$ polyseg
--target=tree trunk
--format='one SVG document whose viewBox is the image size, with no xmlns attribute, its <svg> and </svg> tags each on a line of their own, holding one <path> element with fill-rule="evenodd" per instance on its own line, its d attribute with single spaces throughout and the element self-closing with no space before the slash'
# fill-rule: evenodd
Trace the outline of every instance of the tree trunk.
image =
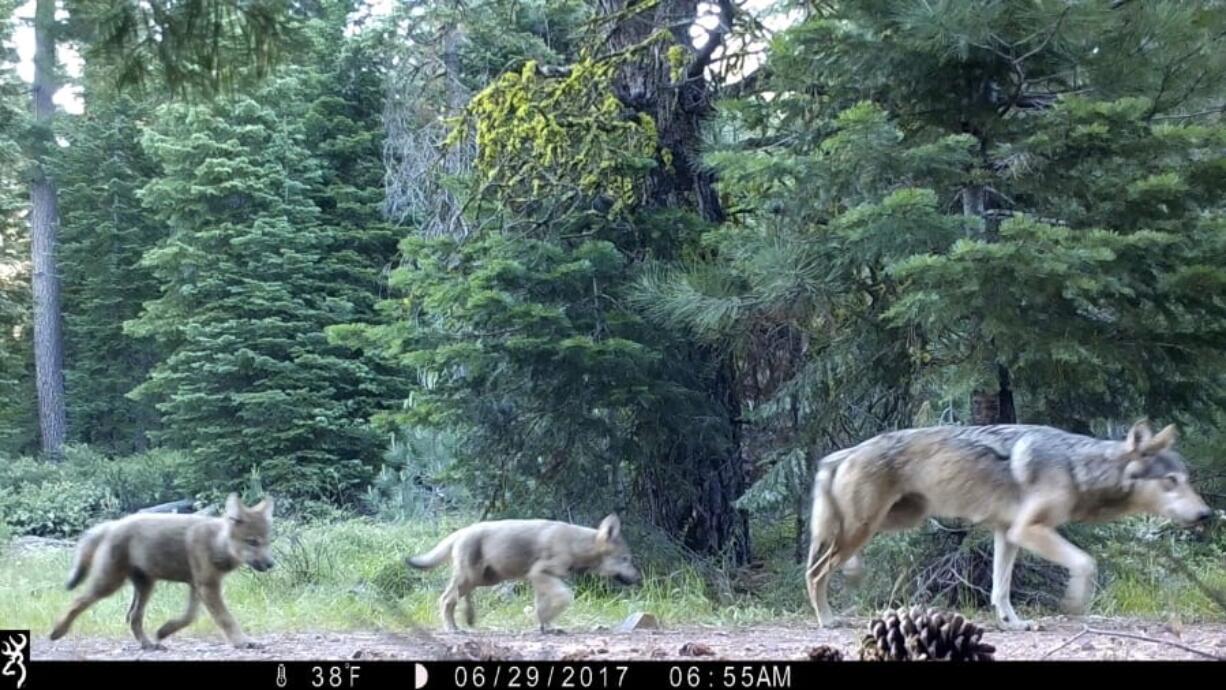
<svg viewBox="0 0 1226 690">
<path fill-rule="evenodd" d="M 997 377 L 997 387 L 996 391 L 980 389 L 973 392 L 971 400 L 971 416 L 973 425 L 1011 424 L 1017 421 L 1012 392 L 1010 375 L 1006 366 L 993 354 L 987 358 L 987 364 L 995 366 Z M 997 239 L 998 221 L 989 215 L 986 201 L 987 191 L 983 185 L 969 185 L 963 191 L 962 196 L 964 216 L 980 218 L 983 222 L 982 237 L 989 242 Z"/>
<path fill-rule="evenodd" d="M 659 146 L 672 155 L 672 165 L 659 165 L 651 174 L 649 195 L 656 206 L 692 209 L 708 221 L 721 223 L 725 215 L 713 186 L 714 177 L 698 160 L 702 122 L 712 113 L 712 87 L 705 74 L 713 49 L 722 42 L 734 8 L 729 0 L 719 0 L 723 25 L 709 36 L 709 46 L 692 54 L 689 64 L 675 80 L 667 54 L 670 45 L 658 41 L 636 52 L 636 58 L 625 63 L 618 73 L 614 87 L 619 100 L 630 109 L 651 115 L 659 132 Z M 691 45 L 689 29 L 705 0 L 661 0 L 647 10 L 636 0 L 600 0 L 599 7 L 604 16 L 619 16 L 601 52 L 616 53 L 644 43 L 659 29 L 666 28 L 680 45 Z"/>
<path fill-rule="evenodd" d="M 684 443 L 666 459 L 671 471 L 648 474 L 645 487 L 659 525 L 674 534 L 680 534 L 687 546 L 706 555 L 720 554 L 733 564 L 747 563 L 751 556 L 748 516 L 734 505 L 748 485 L 740 427 L 741 402 L 732 357 L 714 350 L 695 346 L 690 355 L 711 367 L 714 372 L 705 383 L 706 395 L 726 419 L 728 438 L 727 450 L 715 455 Z M 618 99 L 629 109 L 650 115 L 656 124 L 660 147 L 672 155 L 671 165 L 658 165 L 649 178 L 647 208 L 687 208 L 710 222 L 723 222 L 725 215 L 713 186 L 714 176 L 698 162 L 701 125 L 711 113 L 712 87 L 705 74 L 713 49 L 722 42 L 734 9 L 730 0 L 720 0 L 722 26 L 710 35 L 708 47 L 691 52 L 689 65 L 677 77 L 668 60 L 669 43 L 658 41 L 637 49 L 620 68 L 613 85 Z M 658 29 L 668 29 L 677 45 L 692 45 L 688 32 L 703 2 L 696 0 L 661 0 L 652 6 L 633 0 L 598 0 L 599 12 L 610 20 L 607 38 L 599 53 L 610 54 L 628 50 L 646 43 Z M 688 486 L 680 493 L 676 485 L 679 479 Z"/>
<path fill-rule="evenodd" d="M 66 436 L 66 422 L 63 365 L 63 348 L 60 282 L 56 264 L 56 245 L 59 219 L 56 188 L 45 167 L 45 157 L 55 142 L 50 130 L 54 119 L 55 65 L 55 0 L 37 0 L 34 26 L 35 34 L 34 80 L 31 91 L 34 120 L 42 141 L 36 143 L 30 187 L 30 228 L 32 259 L 33 337 L 42 450 L 53 460 L 60 457 Z"/>
</svg>

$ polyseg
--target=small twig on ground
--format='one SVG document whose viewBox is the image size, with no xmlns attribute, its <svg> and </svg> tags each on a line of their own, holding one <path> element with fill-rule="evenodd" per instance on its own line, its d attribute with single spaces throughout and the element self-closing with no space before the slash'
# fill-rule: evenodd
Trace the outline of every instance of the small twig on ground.
<svg viewBox="0 0 1226 690">
<path fill-rule="evenodd" d="M 1213 654 L 1181 643 L 1155 638 L 1150 636 L 1119 631 L 1104 630 L 1083 626 L 1082 630 L 1059 645 L 1045 653 L 1040 659 L 1044 659 L 1067 646 L 1077 639 L 1087 634 L 1094 634 L 1127 638 L 1174 647 L 1207 658 L 1220 661 L 1226 661 L 1226 657 Z"/>
<path fill-rule="evenodd" d="M 1056 652 L 1066 647 L 1089 632 L 1089 627 L 1083 625 L 1082 630 L 1064 641 L 1059 645 L 1049 650 L 1039 658 L 1044 660 Z"/>
</svg>

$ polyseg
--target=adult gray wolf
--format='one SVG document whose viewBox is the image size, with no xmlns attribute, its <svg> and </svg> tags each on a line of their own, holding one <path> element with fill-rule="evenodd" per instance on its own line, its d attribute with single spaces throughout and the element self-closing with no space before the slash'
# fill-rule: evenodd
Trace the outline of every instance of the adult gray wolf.
<svg viewBox="0 0 1226 690">
<path fill-rule="evenodd" d="M 275 566 L 269 552 L 273 503 L 271 496 L 249 508 L 243 505 L 236 493 L 228 495 L 223 516 L 163 514 L 137 514 L 102 523 L 86 531 L 79 542 L 66 586 L 70 590 L 85 581 L 85 588 L 55 625 L 49 639 L 55 640 L 64 636 L 77 616 L 98 601 L 113 594 L 128 579 L 135 589 L 127 617 L 133 634 L 145 650 L 165 649 L 159 642 L 195 621 L 201 599 L 231 644 L 239 648 L 259 647 L 243 633 L 223 601 L 221 587 L 222 578 L 245 563 L 261 573 Z M 156 632 L 157 643 L 149 639 L 143 629 L 144 611 L 158 579 L 190 584 L 186 613 L 165 623 Z"/>
<path fill-rule="evenodd" d="M 641 575 L 634 564 L 617 515 L 608 515 L 596 529 L 563 522 L 544 520 L 501 520 L 481 522 L 457 530 L 446 537 L 428 553 L 407 559 L 408 565 L 420 569 L 432 569 L 450 556 L 453 571 L 450 581 L 439 601 L 446 631 L 457 632 L 454 614 L 457 603 L 463 597 L 467 610 L 466 621 L 471 628 L 475 623 L 476 615 L 471 596 L 473 589 L 515 579 L 528 580 L 534 588 L 536 613 L 542 632 L 552 632 L 548 624 L 572 602 L 573 594 L 561 579 L 573 573 L 592 572 L 631 586 L 641 582 Z"/>
<path fill-rule="evenodd" d="M 1100 440 L 1040 425 L 946 426 L 888 432 L 820 459 L 816 473 L 811 514 L 811 539 L 806 576 L 810 601 L 823 627 L 838 624 L 826 597 L 829 578 L 841 564 L 854 573 L 862 569 L 859 552 L 877 532 L 911 529 L 928 517 L 960 518 L 992 528 L 994 535 L 992 603 L 1003 627 L 1019 630 L 1033 625 L 1019 618 L 1010 603 L 1011 573 L 1020 546 L 1069 570 L 1070 578 L 1063 604 L 1066 612 L 1083 613 L 1091 596 L 1096 568 L 1094 559 L 1059 535 L 1056 529 L 1067 522 L 1105 521 L 1130 514 L 1157 514 L 1187 526 L 1209 520 L 1214 514 L 1190 484 L 1184 460 L 1174 449 L 1178 430 L 1171 424 L 1155 435 L 1144 420 L 1134 424 L 1123 441 Z"/>
</svg>

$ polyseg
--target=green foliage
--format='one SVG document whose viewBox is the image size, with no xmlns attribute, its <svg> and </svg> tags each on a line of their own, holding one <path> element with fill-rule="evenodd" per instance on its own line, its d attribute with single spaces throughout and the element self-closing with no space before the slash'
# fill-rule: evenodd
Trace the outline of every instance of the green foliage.
<svg viewBox="0 0 1226 690">
<path fill-rule="evenodd" d="M 138 190 L 161 173 L 154 161 L 141 148 L 140 139 L 153 107 L 126 97 L 106 98 L 104 94 L 91 94 L 89 114 L 68 121 L 65 136 L 70 143 L 55 162 L 54 171 L 59 187 L 61 229 L 60 264 L 63 276 L 63 310 L 65 315 L 66 385 L 70 431 L 75 440 L 124 454 L 148 447 L 148 433 L 158 425 L 156 411 L 147 403 L 126 397 L 146 376 L 160 354 L 149 338 L 136 338 L 124 333 L 123 323 L 139 315 L 143 303 L 158 296 L 158 284 L 149 268 L 139 265 L 143 254 L 165 236 L 165 229 L 139 201 Z"/>
<path fill-rule="evenodd" d="M 13 454 L 33 451 L 37 446 L 36 406 L 30 402 L 35 398 L 30 311 L 31 307 L 29 250 L 26 212 L 28 200 L 23 174 L 26 164 L 23 150 L 23 136 L 28 126 L 28 88 L 16 74 L 17 55 L 11 44 L 12 14 L 17 2 L 6 0 L 0 3 L 0 17 L 5 18 L 0 33 L 3 44 L 0 66 L 0 453 Z"/>
<path fill-rule="evenodd" d="M 187 455 L 177 451 L 158 449 L 126 456 L 110 458 L 89 446 L 68 446 L 65 450 L 65 474 L 106 488 L 120 513 L 130 513 L 149 506 L 189 497 L 188 490 L 183 486 L 181 477 L 190 461 Z"/>
<path fill-rule="evenodd" d="M 450 239 L 405 239 L 400 247 L 411 260 L 392 274 L 391 283 L 406 296 L 387 307 L 412 318 L 373 328 L 351 327 L 334 329 L 337 338 L 383 346 L 419 379 L 408 405 L 393 418 L 408 425 L 460 430 L 459 459 L 470 490 L 484 499 L 495 498 L 499 506 L 518 505 L 532 495 L 547 494 L 579 467 L 606 477 L 635 456 L 630 437 L 636 408 L 651 405 L 648 375 L 657 365 L 658 353 L 640 341 L 637 320 L 615 307 L 613 291 L 621 280 L 624 259 L 611 243 L 591 240 L 569 247 L 546 241 L 495 235 L 459 243 Z M 491 468 L 492 456 L 501 460 Z"/>
<path fill-rule="evenodd" d="M 712 130 L 708 161 L 716 167 L 736 222 L 703 237 L 714 258 L 645 282 L 643 298 L 659 322 L 684 323 L 697 337 L 737 352 L 757 374 L 751 389 L 763 472 L 745 505 L 786 507 L 808 484 L 782 481 L 803 466 L 795 450 L 818 455 L 918 418 L 962 421 L 971 392 L 997 389 L 1002 370 L 1008 373 L 1022 420 L 1085 429 L 1139 416 L 1200 418 L 1223 403 L 1222 343 L 1226 304 L 1219 297 L 1224 268 L 1222 125 L 1212 116 L 1226 82 L 1222 45 L 1226 16 L 1218 5 L 1013 2 L 985 3 L 839 3 L 775 35 L 762 88 L 771 98 L 752 95 L 725 104 Z"/>
<path fill-rule="evenodd" d="M 173 451 L 157 450 L 124 457 L 109 457 L 93 448 L 77 445 L 65 447 L 64 462 L 53 464 L 26 457 L 7 460 L 0 468 L 0 521 L 6 523 L 13 533 L 41 536 L 75 537 L 85 528 L 101 520 L 116 517 L 153 505 L 183 498 L 189 495 L 180 480 L 189 461 L 185 455 Z"/>
<path fill-rule="evenodd" d="M 319 74 L 281 75 L 255 93 L 206 106 L 165 105 L 143 143 L 165 172 L 142 191 L 143 203 L 169 228 L 169 236 L 141 262 L 159 281 L 161 292 L 126 329 L 131 336 L 153 338 L 166 353 L 134 395 L 155 401 L 164 423 L 154 440 L 192 452 L 189 485 L 219 490 L 238 487 L 248 472 L 257 469 L 266 488 L 277 494 L 337 501 L 352 500 L 372 475 L 380 439 L 366 421 L 395 386 L 370 358 L 328 343 L 324 331 L 328 326 L 371 315 L 378 273 L 391 251 L 386 228 L 377 223 L 377 178 L 363 156 L 378 148 L 368 129 L 377 107 L 373 81 L 358 71 L 354 79 L 334 80 L 328 76 L 353 70 L 344 53 Z"/>
<path fill-rule="evenodd" d="M 70 18 L 65 27 L 70 37 L 84 42 L 86 59 L 106 67 L 110 82 L 117 88 L 156 86 L 177 91 L 209 95 L 241 85 L 247 85 L 269 73 L 301 39 L 298 25 L 304 8 L 286 0 L 196 0 L 180 1 L 158 0 L 69 0 L 66 4 Z"/>
<path fill-rule="evenodd" d="M 100 517 L 111 517 L 117 514 L 114 498 L 104 486 L 90 482 L 61 479 L 23 487 L 12 493 L 0 494 L 0 515 L 12 531 L 17 534 L 50 537 L 76 537 Z"/>
<path fill-rule="evenodd" d="M 385 463 L 363 497 L 366 509 L 381 519 L 402 520 L 435 519 L 445 512 L 472 508 L 472 499 L 463 484 L 446 484 L 446 475 L 455 463 L 458 440 L 455 435 L 423 428 L 409 428 L 393 435 L 391 446 L 385 455 Z"/>
</svg>

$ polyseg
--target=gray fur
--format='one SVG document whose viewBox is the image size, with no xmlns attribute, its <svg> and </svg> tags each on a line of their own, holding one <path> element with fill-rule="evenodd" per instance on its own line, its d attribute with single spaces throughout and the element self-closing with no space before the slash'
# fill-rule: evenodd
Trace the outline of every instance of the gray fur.
<svg viewBox="0 0 1226 690">
<path fill-rule="evenodd" d="M 1137 422 L 1123 441 L 1100 440 L 1038 425 L 1003 425 L 968 427 L 933 427 L 889 432 L 820 459 L 815 479 L 807 579 L 810 600 L 823 626 L 835 620 L 826 595 L 828 579 L 840 565 L 853 574 L 863 570 L 858 553 L 877 532 L 912 528 L 928 517 L 964 519 L 990 527 L 996 535 L 992 599 L 1002 623 L 1009 627 L 1029 627 L 1011 608 L 1009 593 L 1012 567 L 1019 548 L 1025 548 L 1071 570 L 1065 608 L 1075 612 L 1084 610 L 1092 591 L 1095 561 L 1059 535 L 1055 528 L 1069 521 L 1103 521 L 1134 513 L 1158 514 L 1188 525 L 1208 518 L 1213 514 L 1189 484 L 1185 462 L 1173 448 L 1178 433 L 1173 425 L 1154 435 L 1145 422 Z"/>
</svg>

